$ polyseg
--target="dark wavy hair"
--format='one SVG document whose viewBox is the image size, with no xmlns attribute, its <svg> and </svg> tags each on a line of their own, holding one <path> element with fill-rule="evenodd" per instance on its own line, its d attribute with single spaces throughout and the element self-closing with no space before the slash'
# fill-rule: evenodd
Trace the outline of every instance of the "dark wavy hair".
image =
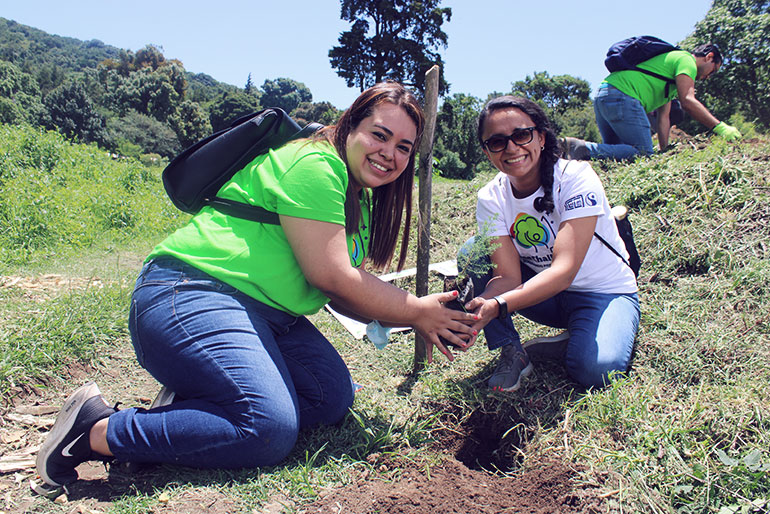
<svg viewBox="0 0 770 514">
<path fill-rule="evenodd" d="M 364 91 L 342 115 L 336 124 L 324 128 L 316 134 L 315 139 L 325 139 L 333 144 L 343 161 L 348 165 L 346 149 L 348 137 L 361 121 L 371 115 L 376 107 L 384 103 L 391 103 L 401 107 L 415 124 L 417 135 L 406 168 L 396 180 L 390 183 L 373 189 L 371 201 L 370 240 L 367 254 L 375 268 L 386 268 L 392 260 L 403 220 L 404 225 L 401 240 L 401 246 L 397 269 L 402 270 L 407 255 L 412 209 L 412 193 L 414 182 L 416 152 L 420 142 L 424 126 L 424 117 L 422 109 L 414 94 L 397 82 L 383 82 L 375 85 Z M 354 190 L 354 182 L 349 173 L 349 180 L 345 203 L 346 231 L 349 235 L 358 231 L 361 219 L 360 196 Z M 368 194 L 363 189 L 360 194 Z"/>
<path fill-rule="evenodd" d="M 719 48 L 716 44 L 712 43 L 707 43 L 709 44 L 704 44 L 697 47 L 691 53 L 696 56 L 703 57 L 707 56 L 710 52 L 714 54 L 714 62 L 719 65 L 721 65 L 723 61 L 723 57 Z"/>
<path fill-rule="evenodd" d="M 535 102 L 525 97 L 506 95 L 488 101 L 479 115 L 477 134 L 479 142 L 483 147 L 483 136 L 486 120 L 493 111 L 513 108 L 518 109 L 530 117 L 538 131 L 545 136 L 545 144 L 540 156 L 539 168 L 541 184 L 544 190 L 544 196 L 536 199 L 534 203 L 534 208 L 541 212 L 552 212 L 554 208 L 553 195 L 553 179 L 554 167 L 561 154 L 556 135 L 543 109 Z"/>
</svg>

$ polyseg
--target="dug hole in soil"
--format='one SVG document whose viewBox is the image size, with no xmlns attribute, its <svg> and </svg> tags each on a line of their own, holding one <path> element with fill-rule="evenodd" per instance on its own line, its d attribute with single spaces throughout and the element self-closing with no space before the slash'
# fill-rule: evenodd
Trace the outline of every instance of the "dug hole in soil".
<svg viewBox="0 0 770 514">
<path fill-rule="evenodd" d="M 437 404 L 428 410 L 444 413 L 441 418 L 443 427 L 437 435 L 438 450 L 446 455 L 446 459 L 437 466 L 420 465 L 411 460 L 386 458 L 374 453 L 367 460 L 379 473 L 372 479 L 367 472 L 348 486 L 322 492 L 316 501 L 300 510 L 305 513 L 370 513 L 397 514 L 440 513 L 597 513 L 606 511 L 595 487 L 577 486 L 575 482 L 580 470 L 554 457 L 521 468 L 523 455 L 518 449 L 527 446 L 524 437 L 524 419 L 513 409 L 494 409 L 488 413 L 483 405 L 459 422 L 460 408 Z M 443 291 L 458 291 L 458 297 L 445 305 L 449 308 L 464 312 L 464 305 L 474 297 L 473 283 L 468 279 L 446 278 Z M 442 344 L 455 346 L 441 337 Z"/>
<path fill-rule="evenodd" d="M 526 444 L 520 440 L 520 431 L 511 428 L 519 424 L 510 414 L 488 413 L 479 408 L 459 425 L 451 425 L 456 419 L 452 412 L 443 415 L 442 422 L 446 428 L 439 431 L 437 445 L 447 456 L 441 464 L 432 466 L 372 453 L 367 460 L 379 474 L 372 478 L 366 471 L 351 484 L 341 488 L 322 491 L 316 501 L 300 509 L 301 513 L 377 513 L 390 514 L 447 513 L 595 513 L 607 511 L 596 487 L 576 484 L 580 469 L 573 467 L 556 457 L 544 458 L 519 469 L 522 457 L 517 448 Z"/>
</svg>

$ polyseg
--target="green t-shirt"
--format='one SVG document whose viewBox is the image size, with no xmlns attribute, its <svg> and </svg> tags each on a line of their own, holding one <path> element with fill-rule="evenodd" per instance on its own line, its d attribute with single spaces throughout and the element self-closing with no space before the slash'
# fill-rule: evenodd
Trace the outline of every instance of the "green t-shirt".
<svg viewBox="0 0 770 514">
<path fill-rule="evenodd" d="M 639 100 L 646 112 L 650 113 L 677 97 L 677 88 L 673 84 L 669 89 L 669 96 L 666 98 L 666 82 L 646 74 L 631 70 L 624 70 L 611 73 L 604 82 L 608 83 L 624 93 Z M 674 79 L 681 74 L 689 75 L 694 81 L 696 79 L 697 69 L 695 58 L 689 52 L 676 50 L 659 55 L 639 64 L 638 67 L 658 74 L 662 76 Z"/>
<path fill-rule="evenodd" d="M 316 312 L 329 300 L 320 291 L 308 283 L 303 274 L 280 225 L 264 224 L 226 215 L 207 205 L 186 224 L 155 247 L 147 259 L 168 254 L 188 263 L 263 303 L 297 316 Z M 219 191 L 218 196 L 260 206 L 279 214 L 345 225 L 344 205 L 348 181 L 347 169 L 334 148 L 326 142 L 315 143 L 295 142 L 259 156 L 238 172 Z M 348 236 L 348 247 L 352 266 L 359 266 L 363 261 L 368 247 L 370 210 L 368 195 L 364 194 L 361 201 L 362 219 L 359 232 Z"/>
</svg>

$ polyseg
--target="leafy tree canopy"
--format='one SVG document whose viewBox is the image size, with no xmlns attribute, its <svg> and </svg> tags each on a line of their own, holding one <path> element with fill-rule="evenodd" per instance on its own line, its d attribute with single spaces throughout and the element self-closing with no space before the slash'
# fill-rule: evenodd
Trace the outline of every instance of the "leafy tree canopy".
<svg viewBox="0 0 770 514">
<path fill-rule="evenodd" d="M 210 119 L 211 127 L 214 132 L 227 128 L 231 123 L 242 116 L 253 112 L 259 109 L 259 105 L 256 99 L 253 95 L 248 95 L 241 91 L 233 94 L 226 93 L 210 107 Z"/>
<path fill-rule="evenodd" d="M 691 50 L 702 44 L 713 43 L 718 45 L 723 56 L 723 64 L 719 71 L 706 80 L 697 82 L 697 96 L 717 118 L 727 120 L 731 115 L 739 113 L 749 120 L 755 120 L 760 127 L 766 130 L 770 127 L 770 2 L 766 0 L 714 0 L 711 8 L 704 19 L 697 24 L 693 33 L 680 43 L 682 47 Z M 692 121 L 686 125 L 686 130 L 706 130 Z"/>
<path fill-rule="evenodd" d="M 134 53 L 129 50 L 120 50 L 119 54 L 117 59 L 105 59 L 100 65 L 108 69 L 117 71 L 122 76 L 127 77 L 134 72 L 146 69 L 154 71 L 167 66 L 175 66 L 183 69 L 182 63 L 176 59 L 166 60 L 161 48 L 155 45 L 148 45 Z"/>
<path fill-rule="evenodd" d="M 17 124 L 22 123 L 37 124 L 44 109 L 40 99 L 40 91 L 34 78 L 30 75 L 21 71 L 18 67 L 8 62 L 0 61 L 0 122 Z"/>
<path fill-rule="evenodd" d="M 66 136 L 86 143 L 91 142 L 101 143 L 105 140 L 104 125 L 104 120 L 87 94 L 82 84 L 78 82 L 70 81 L 55 89 L 45 97 L 44 104 L 48 110 L 45 125 L 51 129 L 57 129 Z"/>
<path fill-rule="evenodd" d="M 248 75 L 247 81 L 244 87 L 244 92 L 248 94 L 252 94 L 254 90 L 254 87 L 251 76 L 251 72 Z"/>
<path fill-rule="evenodd" d="M 534 72 L 533 76 L 527 76 L 522 80 L 512 83 L 512 89 L 511 94 L 524 96 L 539 103 L 545 110 L 557 133 L 593 140 L 597 140 L 598 130 L 593 119 L 590 95 L 590 86 L 587 81 L 570 75 L 561 75 L 551 76 L 546 72 Z"/>
<path fill-rule="evenodd" d="M 208 135 L 212 132 L 208 113 L 201 108 L 199 104 L 186 100 L 180 104 L 176 112 L 167 121 L 176 134 L 180 144 L 184 148 L 189 146 Z"/>
<path fill-rule="evenodd" d="M 177 107 L 184 99 L 186 85 L 184 71 L 177 63 L 154 70 L 148 67 L 132 73 L 122 83 L 115 93 L 122 105 L 164 121 L 175 112 Z"/>
<path fill-rule="evenodd" d="M 53 65 L 63 69 L 68 72 L 75 72 L 80 71 L 84 68 L 95 67 L 106 59 L 117 57 L 120 50 L 116 47 L 109 46 L 97 40 L 86 41 L 53 35 L 32 27 L 26 26 L 4 18 L 0 18 L 0 59 L 11 62 L 25 70 L 38 69 L 46 65 Z"/>
<path fill-rule="evenodd" d="M 113 149 L 118 149 L 127 142 L 140 148 L 146 153 L 152 152 L 170 158 L 177 154 L 181 148 L 175 132 L 167 125 L 147 115 L 135 111 L 131 111 L 121 118 L 111 118 L 107 123 L 110 145 Z"/>
<path fill-rule="evenodd" d="M 544 105 L 553 113 L 562 114 L 569 109 L 578 108 L 590 101 L 590 86 L 588 82 L 582 79 L 567 75 L 550 76 L 547 71 L 533 73 L 532 78 L 528 75 L 525 79 L 512 83 L 512 94 L 524 96 L 531 99 L 540 101 Z"/>
<path fill-rule="evenodd" d="M 439 162 L 438 167 L 443 177 L 469 179 L 474 176 L 476 166 L 484 161 L 485 157 L 476 137 L 478 119 L 482 106 L 482 100 L 473 96 L 458 93 L 444 100 L 437 114 L 435 156 Z"/>
<path fill-rule="evenodd" d="M 278 107 L 290 114 L 301 102 L 312 102 L 312 94 L 305 84 L 288 78 L 278 78 L 274 80 L 266 80 L 261 87 L 262 93 L 260 100 L 261 104 L 266 107 Z"/>
<path fill-rule="evenodd" d="M 303 102 L 291 113 L 296 121 L 301 124 L 306 124 L 312 122 L 316 122 L 325 125 L 335 124 L 343 112 L 335 107 L 329 102 L 319 102 L 315 103 L 309 102 Z"/>
<path fill-rule="evenodd" d="M 230 95 L 241 90 L 236 86 L 219 82 L 212 77 L 204 73 L 192 73 L 186 72 L 186 80 L 187 84 L 186 99 L 206 106 L 219 99 L 226 93 Z"/>
<path fill-rule="evenodd" d="M 83 141 L 97 141 L 112 150 L 139 157 L 146 152 L 169 157 L 215 130 L 227 126 L 238 117 L 259 109 L 261 92 L 247 79 L 250 91 L 217 81 L 208 75 L 188 73 L 179 60 L 165 58 L 161 47 L 150 44 L 135 52 L 112 47 L 96 40 L 86 42 L 54 35 L 0 17 L 0 122 L 43 125 Z M 287 78 L 266 81 L 264 88 L 274 104 L 291 111 L 303 102 L 313 106 L 313 117 L 319 116 L 325 124 L 336 117 L 328 106 L 311 104 L 312 96 L 306 85 Z M 106 119 L 109 130 L 104 132 Z M 142 136 L 142 130 L 151 137 Z"/>
<path fill-rule="evenodd" d="M 443 95 L 450 89 L 443 75 L 443 61 L 436 50 L 447 47 L 447 34 L 440 29 L 443 22 L 451 20 L 452 8 L 439 8 L 440 0 L 341 0 L 341 19 L 352 23 L 351 29 L 341 34 L 338 40 L 340 44 L 329 51 L 331 64 L 350 87 L 358 87 L 361 91 L 388 78 L 424 92 L 424 75 L 435 64 L 440 66 L 439 93 Z"/>
</svg>

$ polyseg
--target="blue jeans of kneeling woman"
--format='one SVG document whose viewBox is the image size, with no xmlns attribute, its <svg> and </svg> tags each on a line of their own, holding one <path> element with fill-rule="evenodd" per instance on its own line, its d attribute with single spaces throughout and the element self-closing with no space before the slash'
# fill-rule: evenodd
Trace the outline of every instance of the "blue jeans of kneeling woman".
<svg viewBox="0 0 770 514">
<path fill-rule="evenodd" d="M 181 398 L 170 405 L 151 410 L 129 409 L 119 411 L 109 418 L 107 440 L 110 448 L 119 460 L 135 462 L 165 462 L 197 467 L 218 468 L 252 467 L 276 464 L 286 457 L 294 445 L 300 428 L 339 421 L 353 403 L 352 381 L 346 365 L 328 340 L 304 317 L 295 317 L 257 301 L 189 265 L 172 258 L 157 258 L 145 265 L 136 283 L 130 310 L 129 328 L 139 363 Z"/>
<path fill-rule="evenodd" d="M 611 372 L 626 372 L 629 366 L 640 317 L 638 294 L 609 294 L 586 292 L 564 291 L 540 303 L 515 312 L 537 323 L 557 328 L 570 330 L 564 362 L 567 372 L 573 380 L 587 387 L 601 387 L 607 384 Z M 509 344 L 521 346 L 520 336 L 514 325 L 511 316 L 504 321 L 494 319 L 483 329 L 490 351 Z M 476 295 L 482 294 L 492 276 L 491 270 L 483 276 L 471 275 Z M 463 245 L 458 254 L 458 265 L 462 267 L 464 258 L 473 238 Z M 533 277 L 536 273 L 521 263 L 522 283 Z M 475 266 L 482 269 L 490 266 Z"/>
</svg>

